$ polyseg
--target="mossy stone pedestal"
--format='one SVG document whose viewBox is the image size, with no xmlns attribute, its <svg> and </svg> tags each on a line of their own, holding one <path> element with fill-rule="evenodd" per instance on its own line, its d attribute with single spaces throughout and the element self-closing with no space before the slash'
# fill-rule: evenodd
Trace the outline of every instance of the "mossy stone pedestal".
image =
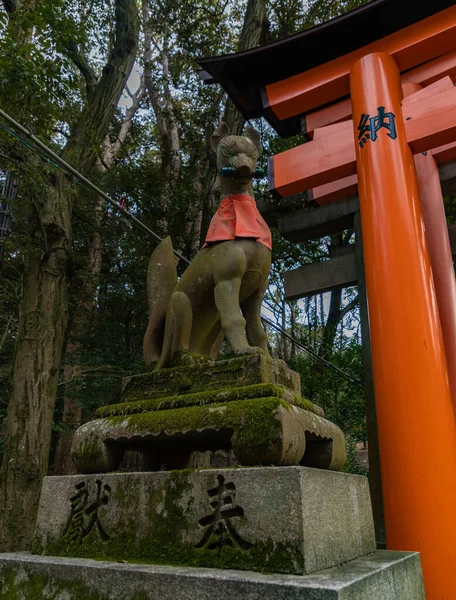
<svg viewBox="0 0 456 600">
<path fill-rule="evenodd" d="M 175 600 L 248 598 L 252 600 L 395 600 L 399 598 L 425 600 L 418 554 L 376 551 L 367 478 L 336 472 L 346 460 L 343 432 L 324 418 L 322 410 L 301 398 L 299 377 L 280 362 L 256 355 L 238 359 L 179 367 L 126 379 L 121 404 L 99 409 L 97 419 L 81 427 L 76 433 L 73 453 L 77 466 L 84 475 L 44 478 L 34 542 L 34 555 L 0 555 L 0 599 L 17 600 L 25 598 L 108 600 Z M 186 464 L 193 451 L 232 449 L 241 465 L 289 465 L 310 464 L 318 469 L 301 466 L 264 466 L 251 468 L 167 470 Z M 140 450 L 149 462 L 149 472 L 113 474 L 127 448 Z"/>
<path fill-rule="evenodd" d="M 259 465 L 303 465 L 333 470 L 340 470 L 346 461 L 344 435 L 339 428 L 324 418 L 322 409 L 300 397 L 300 377 L 282 362 L 261 355 L 252 355 L 229 360 L 176 367 L 125 379 L 121 404 L 104 407 L 97 411 L 98 418 L 78 428 L 74 438 L 72 453 L 77 469 L 83 473 L 104 473 L 117 470 L 126 450 L 139 450 L 144 454 L 147 471 L 189 468 L 192 452 L 201 451 L 232 450 L 239 464 L 248 466 Z"/>
<path fill-rule="evenodd" d="M 45 479 L 40 503 L 34 546 L 35 555 L 0 555 L 0 599 L 17 600 L 25 598 L 86 600 L 175 600 L 248 598 L 260 600 L 425 600 L 419 557 L 413 553 L 376 551 L 367 480 L 359 476 L 302 467 L 261 467 L 232 469 L 51 477 Z"/>
<path fill-rule="evenodd" d="M 46 477 L 43 485 L 35 536 L 35 551 L 41 554 L 194 566 L 302 574 L 314 572 L 373 552 L 376 548 L 367 479 L 358 476 L 302 467 L 262 467 L 250 468 L 189 470 L 148 473 L 123 473 L 98 475 Z"/>
</svg>

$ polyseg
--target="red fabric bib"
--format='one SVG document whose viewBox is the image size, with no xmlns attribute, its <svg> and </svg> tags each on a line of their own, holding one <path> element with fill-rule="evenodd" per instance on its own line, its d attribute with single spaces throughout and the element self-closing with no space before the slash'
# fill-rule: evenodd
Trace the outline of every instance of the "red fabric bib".
<svg viewBox="0 0 456 600">
<path fill-rule="evenodd" d="M 204 248 L 208 243 L 225 241 L 237 238 L 253 238 L 258 242 L 264 245 L 270 250 L 272 250 L 272 236 L 269 228 L 259 212 L 254 199 L 248 193 L 234 194 L 226 197 L 222 200 L 218 209 L 212 219 L 205 240 Z"/>
</svg>

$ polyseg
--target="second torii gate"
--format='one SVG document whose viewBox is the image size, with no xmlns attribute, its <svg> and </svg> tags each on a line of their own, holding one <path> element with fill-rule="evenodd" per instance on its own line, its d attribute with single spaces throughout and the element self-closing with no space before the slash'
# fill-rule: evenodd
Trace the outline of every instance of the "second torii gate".
<svg viewBox="0 0 456 600">
<path fill-rule="evenodd" d="M 448 372 L 456 401 L 456 362 L 451 352 L 456 346 L 456 289 L 450 247 L 446 230 L 437 164 L 456 157 L 456 91 L 452 81 L 456 71 L 456 6 L 448 0 L 418 3 L 412 9 L 406 0 L 376 0 L 329 23 L 255 50 L 199 62 L 221 84 L 247 118 L 264 115 L 282 135 L 299 133 L 301 125 L 312 141 L 272 157 L 269 164 L 270 190 L 282 198 L 310 189 L 316 203 L 335 201 L 358 189 L 360 200 L 384 502 L 387 548 L 420 551 L 428 599 L 453 599 L 456 588 L 456 430 Z"/>
</svg>

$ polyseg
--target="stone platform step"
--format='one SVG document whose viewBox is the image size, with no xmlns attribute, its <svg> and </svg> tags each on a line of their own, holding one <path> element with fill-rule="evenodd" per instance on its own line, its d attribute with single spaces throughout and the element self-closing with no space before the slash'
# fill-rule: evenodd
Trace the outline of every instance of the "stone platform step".
<svg viewBox="0 0 456 600">
<path fill-rule="evenodd" d="M 360 476 L 302 467 L 231 469 L 50 477 L 44 479 L 35 533 L 34 550 L 35 554 L 121 561 L 297 574 L 308 574 L 373 553 L 376 547 L 367 478 Z"/>
<path fill-rule="evenodd" d="M 167 397 L 177 395 L 196 393 L 220 389 L 268 383 L 276 384 L 281 386 L 297 396 L 301 396 L 301 387 L 300 374 L 288 368 L 285 362 L 281 360 L 272 359 L 263 355 L 248 355 L 225 360 L 216 361 L 212 362 L 208 361 L 155 371 L 129 377 L 123 379 L 122 401 L 126 402 Z"/>
<path fill-rule="evenodd" d="M 125 564 L 73 558 L 42 557 L 25 554 L 0 554 L 0 600 L 156 600 L 246 600 L 425 600 L 419 554 L 387 551 L 378 551 L 340 566 L 305 576 L 273 575 L 227 570 Z"/>
</svg>

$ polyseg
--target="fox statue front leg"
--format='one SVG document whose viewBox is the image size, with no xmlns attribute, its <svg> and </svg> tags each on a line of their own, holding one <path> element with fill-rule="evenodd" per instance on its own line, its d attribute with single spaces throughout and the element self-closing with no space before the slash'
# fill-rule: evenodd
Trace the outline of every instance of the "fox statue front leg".
<svg viewBox="0 0 456 600">
<path fill-rule="evenodd" d="M 266 356 L 270 356 L 268 345 L 268 340 L 266 332 L 264 330 L 261 319 L 261 307 L 265 291 L 267 287 L 267 279 L 262 286 L 240 306 L 246 322 L 246 332 L 248 341 L 251 346 L 261 348 Z"/>
<path fill-rule="evenodd" d="M 235 355 L 250 354 L 256 354 L 265 352 L 262 348 L 250 346 L 246 338 L 246 321 L 241 313 L 240 304 L 240 292 L 242 280 L 247 268 L 247 258 L 241 246 L 234 243 L 229 245 L 229 254 L 226 259 L 219 262 L 214 270 L 214 295 L 222 329 Z"/>
</svg>

